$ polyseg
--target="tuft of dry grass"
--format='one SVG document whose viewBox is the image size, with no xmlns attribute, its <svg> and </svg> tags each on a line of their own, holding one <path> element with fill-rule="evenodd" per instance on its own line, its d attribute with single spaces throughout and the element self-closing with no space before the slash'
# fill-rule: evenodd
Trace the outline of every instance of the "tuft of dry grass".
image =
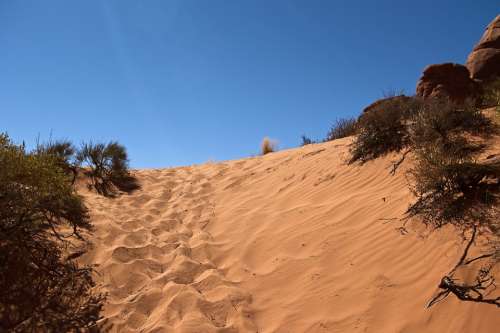
<svg viewBox="0 0 500 333">
<path fill-rule="evenodd" d="M 267 137 L 266 137 L 262 140 L 261 147 L 261 155 L 265 155 L 276 151 L 276 142 Z"/>
<path fill-rule="evenodd" d="M 357 118 L 338 118 L 335 122 L 330 129 L 325 140 L 325 142 L 334 140 L 351 136 L 356 134 L 357 128 Z"/>
</svg>

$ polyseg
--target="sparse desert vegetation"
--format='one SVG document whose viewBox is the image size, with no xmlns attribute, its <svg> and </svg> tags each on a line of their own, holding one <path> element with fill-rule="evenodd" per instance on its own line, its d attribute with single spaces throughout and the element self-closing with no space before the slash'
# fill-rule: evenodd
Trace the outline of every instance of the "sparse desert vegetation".
<svg viewBox="0 0 500 333">
<path fill-rule="evenodd" d="M 2 119 L 10 135 L 0 129 L 0 332 L 29 333 L 178 333 L 299 332 L 498 333 L 500 323 L 500 14 L 489 24 L 463 64 L 449 61 L 423 66 L 422 59 L 443 59 L 436 51 L 447 49 L 451 59 L 466 59 L 455 42 L 468 39 L 470 26 L 479 26 L 491 13 L 492 4 L 452 3 L 424 7 L 418 2 L 366 1 L 361 7 L 333 1 L 289 3 L 240 1 L 229 2 L 108 1 L 100 7 L 86 2 L 53 4 L 32 1 L 2 5 L 0 43 L 7 51 L 0 54 Z M 52 132 L 76 138 L 94 138 L 88 141 L 52 140 Z M 407 92 L 391 89 L 377 100 L 377 90 L 402 84 Z M 23 141 L 51 129 L 49 141 Z M 255 150 L 242 156 L 242 146 Z M 121 137 L 119 141 L 94 139 Z M 132 165 L 128 153 L 137 154 Z M 279 141 L 264 136 L 271 132 Z"/>
<path fill-rule="evenodd" d="M 408 130 L 408 123 L 410 119 L 417 111 L 420 107 L 422 103 L 421 99 L 406 97 L 404 99 L 390 97 L 379 101 L 361 115 L 357 122 L 357 134 L 351 150 L 352 155 L 351 162 L 359 161 L 365 162 L 391 152 L 398 152 L 405 148 L 410 142 Z"/>
<path fill-rule="evenodd" d="M 500 176 L 500 165 L 496 159 L 483 161 L 478 160 L 479 155 L 485 147 L 483 139 L 495 133 L 497 129 L 492 121 L 485 116 L 480 110 L 471 104 L 459 105 L 443 100 L 434 100 L 426 102 L 416 114 L 410 125 L 411 141 L 411 149 L 415 154 L 415 163 L 410 172 L 414 185 L 413 191 L 418 201 L 410 207 L 409 212 L 413 215 L 421 215 L 425 221 L 439 227 L 444 223 L 450 222 L 467 225 L 469 223 L 485 223 L 488 219 L 482 214 L 484 206 L 494 204 L 496 190 Z"/>
<path fill-rule="evenodd" d="M 276 151 L 276 142 L 273 140 L 267 137 L 266 137 L 262 140 L 261 145 L 261 155 L 265 155 Z"/>
<path fill-rule="evenodd" d="M 439 282 L 439 293 L 429 301 L 429 295 L 391 282 L 390 292 L 416 297 L 415 305 L 397 301 L 385 306 L 392 312 L 404 308 L 425 318 L 423 305 L 432 306 L 451 294 L 464 301 L 497 305 L 498 299 L 488 294 L 494 282 L 494 268 L 500 256 L 495 206 L 498 187 L 498 161 L 496 157 L 485 159 L 482 154 L 497 130 L 493 122 L 472 104 L 456 104 L 447 100 L 408 97 L 404 103 L 388 103 L 390 112 L 377 115 L 384 103 L 360 117 L 357 135 L 353 139 L 309 145 L 272 159 L 257 158 L 173 169 L 139 171 L 142 191 L 120 196 L 120 187 L 113 181 L 119 176 L 132 177 L 125 148 L 118 144 L 85 144 L 78 148 L 66 140 L 40 145 L 31 153 L 7 141 L 6 145 L 37 161 L 50 161 L 50 169 L 62 179 L 67 192 L 77 201 L 64 211 L 66 215 L 55 216 L 55 232 L 61 232 L 61 241 L 50 227 L 42 228 L 52 247 L 50 265 L 61 265 L 71 279 L 61 279 L 61 285 L 49 284 L 47 288 L 63 288 L 61 302 L 70 313 L 41 311 L 36 317 L 20 310 L 14 321 L 4 308 L 1 327 L 17 326 L 21 332 L 28 325 L 67 330 L 73 327 L 112 327 L 118 331 L 130 328 L 130 319 L 122 319 L 122 313 L 128 313 L 142 327 L 154 326 L 158 319 L 163 327 L 188 327 L 192 320 L 167 317 L 177 308 L 199 317 L 204 326 L 237 323 L 255 330 L 258 321 L 247 315 L 254 310 L 248 293 L 260 295 L 256 306 L 274 301 L 264 281 L 287 269 L 298 269 L 301 274 L 291 274 L 281 288 L 287 293 L 294 291 L 311 307 L 329 307 L 331 312 L 340 311 L 337 294 L 341 291 L 352 297 L 361 289 L 372 287 L 381 294 L 380 271 L 387 271 L 396 282 L 398 277 L 393 268 L 414 269 L 415 265 L 430 272 L 421 287 L 430 290 Z M 380 220 L 396 211 L 402 220 L 419 219 L 436 229 L 449 224 L 461 230 L 468 243 L 457 264 L 453 255 L 445 262 L 456 267 L 442 277 L 442 267 L 427 267 L 420 263 L 422 254 L 430 250 L 433 258 L 440 258 L 456 247 L 455 241 L 444 246 L 441 240 L 406 239 L 387 225 L 381 228 Z M 368 281 L 354 282 L 353 286 L 345 285 L 324 300 L 311 280 L 336 275 L 333 268 L 315 263 L 317 252 L 344 267 L 356 267 L 351 260 L 327 245 L 330 240 L 345 237 L 345 224 L 354 230 L 359 239 L 342 244 L 342 248 L 361 257 L 365 256 L 367 247 L 374 246 L 374 254 L 368 258 L 358 273 L 368 277 Z M 254 273 L 243 275 L 236 290 L 228 276 L 220 277 L 219 265 L 232 265 L 245 273 L 246 256 L 255 256 Z M 408 173 L 380 176 L 380 170 L 393 163 L 387 155 L 399 151 L 399 156 L 409 156 Z M 222 263 L 200 256 L 196 249 L 206 248 L 213 254 L 221 250 L 213 244 L 227 234 Z M 371 212 L 360 217 L 352 210 L 339 215 L 330 207 L 341 206 L 348 195 L 359 210 Z M 473 281 L 461 281 L 457 274 L 472 264 L 481 264 Z M 38 280 L 46 278 L 28 262 L 25 269 L 27 280 L 20 286 L 33 293 L 28 282 L 36 271 Z M 296 252 L 296 239 L 301 239 L 310 234 L 299 244 L 303 257 L 298 264 L 293 260 L 275 260 L 284 253 L 291 258 Z M 488 232 L 492 237 L 479 254 L 471 249 L 477 240 Z M 19 263 L 11 261 L 2 257 L 11 274 L 6 274 L 4 280 L 18 276 Z M 252 244 L 265 241 L 270 234 L 274 244 L 262 254 Z M 352 157 L 356 144 L 361 144 L 363 154 L 349 164 L 338 156 Z M 239 201 L 260 207 L 257 220 L 253 212 L 242 212 Z M 398 133 L 398 140 L 388 142 L 372 139 L 378 132 L 389 138 L 388 133 Z M 180 286 L 177 299 L 193 299 L 197 301 L 169 302 L 173 286 Z M 465 319 L 469 310 L 453 304 L 447 306 Z M 318 208 L 309 211 L 303 201 L 311 195 Z M 16 294 L 10 290 L 1 296 L 13 305 Z M 407 175 L 412 188 L 405 188 L 402 181 L 392 182 L 393 176 L 400 180 Z M 219 220 L 242 221 L 237 229 L 230 223 L 213 223 Z M 67 212 L 76 212 L 83 222 L 73 222 Z M 93 240 L 89 257 L 85 247 L 75 246 Z M 216 290 L 219 294 L 217 302 L 205 296 Z M 342 273 L 333 280 L 340 285 L 347 277 Z M 373 132 L 360 142 L 361 129 Z M 303 311 L 303 303 L 292 306 L 291 312 Z M 315 323 L 294 323 L 304 330 Z M 10 168 L 20 173 L 35 175 L 23 168 Z M 262 151 L 275 151 L 266 145 L 273 141 L 267 139 Z M 84 201 L 95 218 L 91 223 Z M 289 211 L 289 205 L 300 207 L 300 212 Z M 106 309 L 106 294 L 114 306 Z M 150 316 L 140 316 L 145 307 L 150 311 Z M 98 198 L 100 194 L 113 197 L 104 201 Z M 92 264 L 97 264 L 99 274 L 95 275 Z M 391 125 L 389 119 L 397 119 L 396 126 Z M 365 230 L 377 230 L 373 236 Z M 165 299 L 166 306 L 156 306 Z M 88 182 L 91 191 L 84 191 Z M 341 228 L 331 228 L 333 222 Z M 106 285 L 96 289 L 96 283 Z M 408 246 L 416 248 L 409 253 Z M 63 321 L 65 315 L 72 319 Z"/>
<path fill-rule="evenodd" d="M 357 130 L 357 119 L 353 118 L 338 118 L 331 127 L 324 141 L 329 141 L 338 139 L 350 136 L 355 135 Z"/>
<path fill-rule="evenodd" d="M 481 327 L 494 327 L 498 321 L 494 305 L 467 302 L 455 302 L 452 298 L 426 309 L 445 272 L 456 265 L 471 234 L 471 228 L 455 234 L 451 223 L 422 236 L 411 229 L 420 223 L 407 223 L 408 234 L 402 235 L 398 229 L 410 203 L 416 200 L 406 181 L 406 171 L 413 167 L 414 153 L 410 153 L 394 175 L 389 174 L 393 161 L 401 154 L 388 154 L 361 164 L 347 164 L 351 139 L 342 139 L 283 151 L 269 158 L 255 157 L 238 160 L 174 168 L 137 171 L 142 190 L 110 200 L 103 200 L 93 191 L 85 191 L 85 199 L 95 216 L 96 234 L 92 262 L 99 264 L 100 281 L 109 281 L 103 291 L 110 292 L 110 305 L 102 314 L 115 331 L 131 329 L 132 325 L 173 329 L 188 329 L 194 325 L 215 330 L 220 326 L 234 326 L 246 331 L 269 327 L 302 332 L 318 328 L 317 317 L 308 315 L 311 308 L 325 321 L 332 320 L 337 328 L 349 332 L 354 321 L 344 321 L 345 314 L 360 319 L 375 331 L 390 332 L 395 325 L 414 325 L 416 331 L 438 332 L 448 329 L 450 322 L 428 319 L 443 312 L 456 317 L 453 328 L 457 331 L 481 331 Z M 363 297 L 369 304 L 365 307 L 344 305 L 355 297 Z M 475 244 L 465 262 L 480 254 Z M 381 311 L 391 318 L 382 321 L 376 311 Z M 280 306 L 285 298 L 290 302 L 286 309 Z M 341 319 L 330 319 L 334 313 L 342 313 Z M 268 315 L 261 318 L 257 309 L 263 309 Z M 189 316 L 175 317 L 180 309 Z M 148 317 L 142 315 L 145 308 L 151 311 Z M 452 278 L 459 282 L 460 275 L 454 274 Z M 485 258 L 472 263 L 482 265 Z M 465 267 L 461 266 L 457 271 L 462 274 Z M 405 314 L 396 318 L 391 313 Z M 436 227 L 429 223 L 429 231 Z M 284 313 L 291 318 L 279 317 Z M 412 221 L 422 218 L 416 215 Z"/>
<path fill-rule="evenodd" d="M 497 264 L 497 241 L 490 241 L 490 246 L 480 258 L 488 258 L 487 263 L 479 269 L 476 280 L 473 284 L 456 282 L 453 275 L 458 267 L 467 265 L 477 259 L 465 259 L 478 230 L 498 240 L 498 211 L 495 207 L 497 203 L 500 183 L 500 161 L 496 155 L 487 160 L 479 160 L 479 155 L 486 147 L 485 140 L 492 135 L 498 134 L 498 127 L 471 100 L 459 103 L 446 98 L 407 98 L 397 100 L 391 99 L 381 103 L 360 117 L 358 136 L 353 143 L 351 163 L 357 161 L 365 162 L 388 153 L 404 151 L 401 158 L 394 166 L 393 173 L 403 161 L 408 153 L 413 153 L 414 162 L 409 171 L 411 189 L 416 198 L 407 211 L 408 217 L 416 217 L 435 228 L 451 222 L 463 232 L 472 230 L 470 243 L 466 248 L 462 259 L 451 272 L 441 280 L 440 287 L 443 291 L 428 304 L 433 305 L 451 292 L 462 300 L 488 303 L 500 306 L 500 297 L 488 296 L 494 286 L 494 276 L 490 274 L 492 267 Z"/>
<path fill-rule="evenodd" d="M 301 138 L 301 146 L 303 146 L 315 143 L 315 141 L 314 141 L 305 135 L 302 135 Z"/>
</svg>

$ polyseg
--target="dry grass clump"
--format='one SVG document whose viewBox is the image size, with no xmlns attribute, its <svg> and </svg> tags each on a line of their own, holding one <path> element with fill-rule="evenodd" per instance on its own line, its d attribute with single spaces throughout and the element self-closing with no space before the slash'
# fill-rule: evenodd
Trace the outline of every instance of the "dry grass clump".
<svg viewBox="0 0 500 333">
<path fill-rule="evenodd" d="M 276 142 L 267 137 L 266 137 L 262 140 L 261 147 L 261 155 L 265 155 L 276 151 Z"/>
<path fill-rule="evenodd" d="M 334 123 L 330 129 L 325 140 L 323 141 L 330 141 L 350 136 L 355 135 L 357 130 L 357 120 L 354 118 L 338 118 Z"/>
</svg>

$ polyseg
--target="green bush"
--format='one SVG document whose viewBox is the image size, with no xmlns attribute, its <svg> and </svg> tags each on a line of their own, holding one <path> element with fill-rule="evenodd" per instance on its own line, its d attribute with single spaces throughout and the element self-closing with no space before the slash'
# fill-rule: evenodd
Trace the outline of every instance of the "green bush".
<svg viewBox="0 0 500 333">
<path fill-rule="evenodd" d="M 341 118 L 337 119 L 330 129 L 325 140 L 323 141 L 330 141 L 346 137 L 351 136 L 356 134 L 357 126 L 357 120 L 354 118 Z"/>
<path fill-rule="evenodd" d="M 91 143 L 87 143 L 82 146 L 77 155 L 77 160 L 81 163 L 83 167 L 87 167 L 85 174 L 91 178 L 92 182 L 91 186 L 95 188 L 97 192 L 103 195 L 110 196 L 115 194 L 116 189 L 124 191 L 131 191 L 139 187 L 134 177 L 130 174 L 128 164 L 128 157 L 125 147 L 115 142 L 111 142 L 107 144 L 100 143 L 96 144 Z"/>
<path fill-rule="evenodd" d="M 57 332 L 78 331 L 95 327 L 104 298 L 102 295 L 93 293 L 92 268 L 80 266 L 68 256 L 72 240 L 82 237 L 79 231 L 91 229 L 87 209 L 72 187 L 71 178 L 60 165 L 60 161 L 52 155 L 43 153 L 39 151 L 27 152 L 24 147 L 13 144 L 6 135 L 0 135 L 0 207 L 0 288 L 0 331 L 30 331 Z"/>
</svg>

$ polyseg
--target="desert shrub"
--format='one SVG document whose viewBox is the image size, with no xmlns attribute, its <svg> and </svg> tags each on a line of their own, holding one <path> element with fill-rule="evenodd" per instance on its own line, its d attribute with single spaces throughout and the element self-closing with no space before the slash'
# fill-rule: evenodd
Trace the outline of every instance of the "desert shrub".
<svg viewBox="0 0 500 333">
<path fill-rule="evenodd" d="M 493 80 L 492 80 L 484 85 L 483 90 L 482 102 L 483 106 L 490 107 L 492 107 L 496 106 L 498 111 L 500 108 L 500 77 L 497 78 Z"/>
<path fill-rule="evenodd" d="M 75 193 L 71 183 L 71 178 L 61 167 L 58 160 L 53 155 L 41 153 L 39 151 L 27 152 L 24 147 L 13 144 L 6 135 L 0 135 L 0 206 L 0 287 L 0 331 L 57 332 L 78 331 L 95 326 L 104 299 L 102 295 L 93 293 L 92 268 L 80 266 L 68 256 L 71 241 L 82 237 L 79 231 L 91 229 L 87 210 L 79 196 Z"/>
<path fill-rule="evenodd" d="M 418 110 L 421 106 L 422 102 L 419 98 L 390 98 L 377 103 L 372 106 L 369 111 L 364 112 L 359 118 L 357 122 L 357 135 L 351 148 L 351 163 L 357 161 L 365 162 L 365 161 L 376 158 L 392 151 L 400 151 L 409 144 L 409 135 L 407 125 L 408 121 Z"/>
<path fill-rule="evenodd" d="M 76 158 L 76 150 L 74 146 L 70 141 L 66 140 L 59 140 L 57 141 L 49 141 L 48 143 L 38 144 L 36 149 L 38 154 L 46 154 L 50 155 L 54 157 L 59 167 L 67 173 L 72 175 L 72 183 L 74 183 L 76 179 L 78 173 L 78 169 L 79 163 Z"/>
<path fill-rule="evenodd" d="M 261 154 L 264 155 L 274 152 L 276 149 L 276 143 L 267 137 L 265 137 L 262 142 L 261 145 Z"/>
<path fill-rule="evenodd" d="M 446 100 L 433 100 L 425 102 L 408 124 L 411 141 L 411 149 L 414 153 L 415 162 L 409 173 L 412 183 L 410 187 L 417 200 L 407 210 L 408 217 L 419 216 L 426 224 L 439 227 L 445 224 L 452 224 L 459 228 L 463 234 L 470 233 L 470 238 L 459 260 L 453 269 L 442 278 L 438 286 L 441 291 L 427 304 L 428 308 L 453 293 L 461 301 L 478 302 L 500 306 L 500 297 L 493 295 L 495 280 L 492 270 L 500 258 L 500 235 L 498 220 L 497 198 L 500 187 L 500 159 L 492 157 L 480 163 L 477 158 L 485 146 L 481 143 L 483 139 L 496 131 L 495 125 L 478 109 L 470 102 L 458 105 Z M 488 232 L 489 249 L 473 259 L 469 257 L 469 249 L 474 242 L 477 232 Z M 463 269 L 471 263 L 482 260 L 480 268 L 467 281 L 454 277 L 458 268 Z"/>
<path fill-rule="evenodd" d="M 86 168 L 85 174 L 91 178 L 92 182 L 91 186 L 99 193 L 108 196 L 115 195 L 116 189 L 124 191 L 130 191 L 139 188 L 136 179 L 129 173 L 128 158 L 125 147 L 115 142 L 111 142 L 107 144 L 100 143 L 96 144 L 92 143 L 83 144 L 77 155 L 77 160 Z"/>
<path fill-rule="evenodd" d="M 438 286 L 441 291 L 426 305 L 429 307 L 443 299 L 451 293 L 463 301 L 480 302 L 500 306 L 500 297 L 495 296 L 494 292 L 495 277 L 492 273 L 492 268 L 500 261 L 500 235 L 498 220 L 497 198 L 500 185 L 500 159 L 493 159 L 486 162 L 479 162 L 475 160 L 475 155 L 480 151 L 474 143 L 470 143 L 462 133 L 446 134 L 446 139 L 439 138 L 434 141 L 420 140 L 419 145 L 414 147 L 415 164 L 409 173 L 413 181 L 411 188 L 417 199 L 407 210 L 408 217 L 419 216 L 423 222 L 436 228 L 446 224 L 452 224 L 459 228 L 465 236 L 467 230 L 472 230 L 471 235 L 462 255 L 453 269 L 442 278 Z M 488 234 L 489 248 L 483 247 L 483 253 L 473 258 L 469 258 L 469 250 L 475 239 L 478 230 Z M 454 276 L 457 269 L 463 269 L 468 265 L 477 260 L 482 260 L 480 268 L 474 273 L 467 273 L 472 279 L 464 280 L 458 279 Z M 477 149 L 463 149 L 465 145 Z"/>
<path fill-rule="evenodd" d="M 302 135 L 301 138 L 302 141 L 301 146 L 303 146 L 315 143 L 313 140 L 308 137 L 304 135 Z"/>
<path fill-rule="evenodd" d="M 356 134 L 357 126 L 357 120 L 354 118 L 341 118 L 337 119 L 330 129 L 325 140 L 323 141 L 330 141 L 346 137 L 351 136 Z"/>
<path fill-rule="evenodd" d="M 500 170 L 500 163 L 485 164 L 474 161 L 470 153 L 454 153 L 461 148 L 449 149 L 450 143 L 448 142 L 447 146 L 436 143 L 429 143 L 417 150 L 415 154 L 416 160 L 414 166 L 409 172 L 414 182 L 412 190 L 418 200 L 410 206 L 408 213 L 412 216 L 418 215 L 423 218 L 424 222 L 436 226 L 440 226 L 446 223 L 458 224 L 462 227 L 466 227 L 479 221 L 484 224 L 488 224 L 488 207 L 493 204 L 499 184 Z M 457 140 L 458 146 L 463 140 Z"/>
<path fill-rule="evenodd" d="M 438 225 L 449 222 L 455 223 L 459 221 L 465 225 L 468 221 L 477 220 L 481 212 L 486 212 L 494 197 L 494 190 L 498 185 L 498 179 L 500 175 L 500 163 L 478 163 L 475 158 L 484 146 L 471 138 L 478 136 L 486 136 L 495 131 L 493 123 L 487 118 L 471 103 L 460 105 L 455 104 L 447 100 L 429 100 L 424 103 L 409 124 L 409 132 L 411 136 L 411 147 L 415 154 L 416 161 L 410 173 L 414 185 L 412 189 L 418 200 L 409 209 L 410 215 L 421 215 L 425 221 Z M 484 215 L 480 220 L 487 221 Z"/>
</svg>

